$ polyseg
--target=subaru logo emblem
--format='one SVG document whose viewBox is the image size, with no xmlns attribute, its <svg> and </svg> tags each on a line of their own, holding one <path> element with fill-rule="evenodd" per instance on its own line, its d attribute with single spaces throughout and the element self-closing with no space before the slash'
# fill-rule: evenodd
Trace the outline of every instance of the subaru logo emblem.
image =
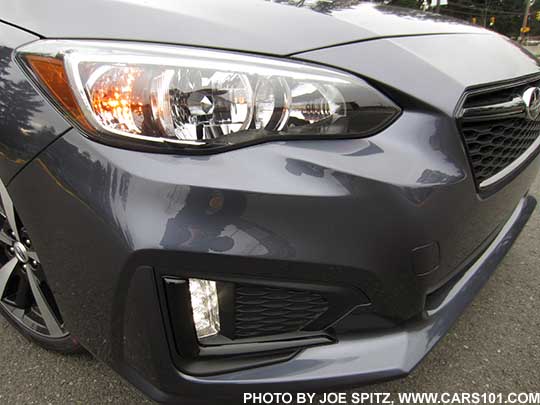
<svg viewBox="0 0 540 405">
<path fill-rule="evenodd" d="M 540 88 L 536 87 L 530 87 L 523 93 L 522 98 L 525 104 L 526 108 L 527 116 L 532 120 L 536 120 L 540 114 Z"/>
</svg>

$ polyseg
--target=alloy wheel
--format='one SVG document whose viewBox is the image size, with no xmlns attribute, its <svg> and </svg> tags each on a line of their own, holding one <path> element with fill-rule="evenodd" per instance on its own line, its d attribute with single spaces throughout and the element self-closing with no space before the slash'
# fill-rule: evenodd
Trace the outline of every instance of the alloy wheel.
<svg viewBox="0 0 540 405">
<path fill-rule="evenodd" d="M 0 181 L 0 198 L 1 202 L 0 217 L 0 304 L 16 323 L 32 332 L 50 338 L 63 338 L 69 334 L 64 328 L 62 320 L 52 294 L 46 282 L 39 258 L 33 247 L 32 242 L 26 230 L 18 219 L 11 199 L 5 186 Z"/>
</svg>

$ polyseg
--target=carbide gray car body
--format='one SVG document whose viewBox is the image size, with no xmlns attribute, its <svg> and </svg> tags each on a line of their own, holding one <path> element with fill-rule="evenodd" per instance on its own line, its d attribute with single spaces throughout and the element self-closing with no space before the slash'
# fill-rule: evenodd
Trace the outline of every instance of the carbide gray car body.
<svg viewBox="0 0 540 405">
<path fill-rule="evenodd" d="M 151 4 L 136 1 L 38 2 L 1 0 L 0 5 L 0 191 L 5 221 L 0 236 L 5 247 L 0 275 L 1 311 L 22 333 L 49 348 L 71 353 L 83 346 L 156 401 L 171 402 L 234 396 L 243 391 L 320 390 L 406 375 L 440 339 L 493 272 L 532 213 L 536 202 L 527 192 L 539 168 L 539 65 L 534 57 L 502 35 L 434 15 L 354 2 L 300 2 L 298 6 L 256 0 L 159 2 Z"/>
</svg>

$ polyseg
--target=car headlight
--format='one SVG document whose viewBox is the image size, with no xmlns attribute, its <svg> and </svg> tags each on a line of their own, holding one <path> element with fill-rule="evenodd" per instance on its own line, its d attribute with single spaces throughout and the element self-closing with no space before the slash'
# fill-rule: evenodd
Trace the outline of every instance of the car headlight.
<svg viewBox="0 0 540 405">
<path fill-rule="evenodd" d="M 355 76 L 337 70 L 305 63 L 268 57 L 243 55 L 238 53 L 171 46 L 107 41 L 42 40 L 27 45 L 17 50 L 16 58 L 47 96 L 89 137 L 110 144 L 135 148 L 196 152 L 208 152 L 266 140 L 359 137 L 371 135 L 388 125 L 401 110 L 386 97 Z"/>
</svg>

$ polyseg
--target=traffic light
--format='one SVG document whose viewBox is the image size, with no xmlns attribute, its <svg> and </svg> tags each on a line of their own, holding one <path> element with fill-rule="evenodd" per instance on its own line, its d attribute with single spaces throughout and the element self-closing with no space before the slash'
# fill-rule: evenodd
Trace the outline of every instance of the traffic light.
<svg viewBox="0 0 540 405">
<path fill-rule="evenodd" d="M 473 24 L 477 24 L 477 17 L 472 17 L 471 21 Z"/>
<path fill-rule="evenodd" d="M 524 27 L 523 27 L 519 30 L 523 33 L 527 33 L 532 29 L 528 26 Z"/>
<path fill-rule="evenodd" d="M 535 14 L 535 19 L 538 21 L 540 21 L 540 11 L 536 11 Z"/>
<path fill-rule="evenodd" d="M 496 17 L 495 16 L 491 16 L 489 22 L 490 20 L 489 25 L 492 26 L 494 25 L 496 21 Z"/>
</svg>

